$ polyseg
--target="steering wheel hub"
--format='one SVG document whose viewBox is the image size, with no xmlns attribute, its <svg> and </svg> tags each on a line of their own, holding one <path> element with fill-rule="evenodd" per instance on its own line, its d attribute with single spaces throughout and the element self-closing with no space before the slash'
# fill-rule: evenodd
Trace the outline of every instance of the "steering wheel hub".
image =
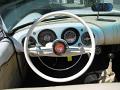
<svg viewBox="0 0 120 90">
<path fill-rule="evenodd" d="M 65 53 L 67 48 L 67 43 L 63 40 L 56 40 L 53 44 L 53 52 L 57 55 L 61 55 Z"/>
</svg>

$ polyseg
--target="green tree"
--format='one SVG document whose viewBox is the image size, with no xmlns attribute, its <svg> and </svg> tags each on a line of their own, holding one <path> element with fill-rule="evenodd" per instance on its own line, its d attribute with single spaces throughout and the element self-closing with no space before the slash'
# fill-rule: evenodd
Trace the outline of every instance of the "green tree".
<svg viewBox="0 0 120 90">
<path fill-rule="evenodd" d="M 92 6 L 92 5 L 100 2 L 100 0 L 85 0 L 85 6 L 90 7 L 88 6 Z"/>
</svg>

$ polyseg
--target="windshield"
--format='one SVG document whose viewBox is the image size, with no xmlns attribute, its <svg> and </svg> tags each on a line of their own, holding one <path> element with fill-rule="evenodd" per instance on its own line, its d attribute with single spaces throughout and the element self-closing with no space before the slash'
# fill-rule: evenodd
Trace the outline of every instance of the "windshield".
<svg viewBox="0 0 120 90">
<path fill-rule="evenodd" d="M 3 20 L 6 26 L 8 34 L 9 33 L 11 32 L 13 27 L 22 19 L 27 15 L 33 12 L 37 12 L 41 14 L 42 15 L 49 12 L 61 10 L 72 10 L 72 11 L 74 14 L 73 10 L 77 10 L 78 11 L 83 10 L 82 12 L 76 13 L 80 15 L 83 14 L 96 14 L 94 11 L 93 13 L 91 9 L 87 9 L 90 7 L 94 4 L 97 3 L 104 3 L 102 2 L 112 3 L 113 5 L 113 10 L 114 10 L 118 12 L 120 11 L 120 0 L 0 0 L 0 13 Z M 89 11 L 91 10 L 91 13 Z"/>
</svg>

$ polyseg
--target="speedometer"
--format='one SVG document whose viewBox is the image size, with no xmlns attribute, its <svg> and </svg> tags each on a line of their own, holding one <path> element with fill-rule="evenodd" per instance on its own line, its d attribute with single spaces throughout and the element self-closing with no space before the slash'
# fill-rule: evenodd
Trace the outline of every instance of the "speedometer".
<svg viewBox="0 0 120 90">
<path fill-rule="evenodd" d="M 88 32 L 86 32 L 82 34 L 81 39 L 82 43 L 86 46 L 92 45 L 91 44 L 91 40 L 90 36 Z"/>
<path fill-rule="evenodd" d="M 65 30 L 64 31 L 62 34 L 61 38 L 65 40 L 68 44 L 68 45 L 72 45 L 76 43 L 78 41 L 79 37 L 79 32 L 74 28 L 69 28 Z"/>
<path fill-rule="evenodd" d="M 52 42 L 57 38 L 56 34 L 51 30 L 50 29 L 46 29 L 42 31 L 38 34 L 38 41 L 41 45 L 45 46 L 47 43 Z"/>
</svg>

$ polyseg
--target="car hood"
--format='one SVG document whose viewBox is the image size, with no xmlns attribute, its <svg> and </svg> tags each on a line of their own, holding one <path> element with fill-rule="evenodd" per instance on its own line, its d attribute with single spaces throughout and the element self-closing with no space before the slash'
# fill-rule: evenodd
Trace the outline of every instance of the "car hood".
<svg viewBox="0 0 120 90">
<path fill-rule="evenodd" d="M 91 7 L 87 7 L 89 8 L 78 9 L 74 9 L 64 10 L 60 10 L 63 11 L 68 12 L 78 15 L 95 15 L 99 13 L 97 12 L 95 12 L 91 10 Z M 113 14 L 114 13 L 115 14 L 116 13 L 120 15 L 120 11 L 113 9 L 112 11 L 108 12 L 100 12 L 100 14 Z"/>
</svg>

